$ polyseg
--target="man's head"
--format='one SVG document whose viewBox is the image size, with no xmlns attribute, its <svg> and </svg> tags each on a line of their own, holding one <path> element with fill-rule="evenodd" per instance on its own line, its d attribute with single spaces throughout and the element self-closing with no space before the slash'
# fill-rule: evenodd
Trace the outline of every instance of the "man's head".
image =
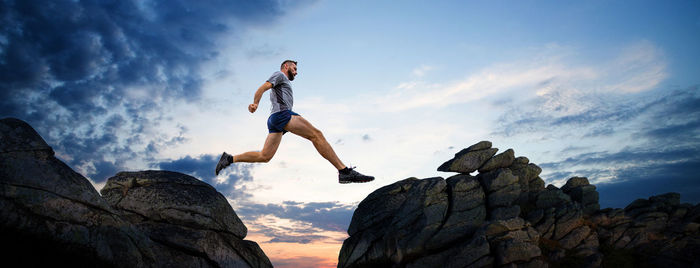
<svg viewBox="0 0 700 268">
<path fill-rule="evenodd" d="M 281 69 L 280 67 L 281 72 L 285 74 L 290 81 L 294 80 L 294 78 L 297 74 L 297 62 L 292 60 L 285 60 L 281 65 Z"/>
</svg>

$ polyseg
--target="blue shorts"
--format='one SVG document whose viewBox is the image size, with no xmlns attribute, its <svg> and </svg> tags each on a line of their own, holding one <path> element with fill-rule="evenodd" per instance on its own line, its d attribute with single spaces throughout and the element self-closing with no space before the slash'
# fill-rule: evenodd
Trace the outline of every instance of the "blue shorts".
<svg viewBox="0 0 700 268">
<path fill-rule="evenodd" d="M 282 132 L 283 134 L 287 132 L 284 128 L 288 123 L 291 119 L 291 115 L 300 115 L 290 110 L 283 110 L 270 115 L 267 122 L 269 133 L 277 133 Z"/>
</svg>

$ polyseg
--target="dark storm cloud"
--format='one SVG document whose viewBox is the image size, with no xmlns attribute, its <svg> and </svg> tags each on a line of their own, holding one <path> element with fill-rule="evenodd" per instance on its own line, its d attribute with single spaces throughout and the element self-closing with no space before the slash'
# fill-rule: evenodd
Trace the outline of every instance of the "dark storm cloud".
<svg viewBox="0 0 700 268">
<path fill-rule="evenodd" d="M 227 177 L 223 183 L 217 182 L 214 170 L 219 159 L 219 156 L 211 155 L 202 155 L 196 158 L 189 156 L 174 160 L 157 163 L 155 166 L 163 170 L 175 171 L 187 174 L 197 178 L 213 186 L 220 192 L 227 197 L 240 200 L 247 199 L 251 196 L 244 187 L 237 185 L 241 182 L 250 181 L 254 180 L 250 172 L 253 166 L 252 164 L 243 164 L 239 163 L 230 166 L 218 175 Z"/>
<path fill-rule="evenodd" d="M 647 166 L 643 168 L 629 168 L 620 170 L 617 178 L 622 182 L 608 183 L 603 183 L 596 185 L 600 196 L 600 202 L 602 208 L 608 207 L 623 208 L 638 198 L 644 198 L 669 192 L 677 192 L 681 194 L 681 201 L 694 204 L 700 203 L 700 169 L 700 161 L 695 160 L 686 162 L 664 164 Z"/>
<path fill-rule="evenodd" d="M 617 151 L 593 151 L 589 148 L 570 146 L 562 150 L 561 154 L 571 156 L 558 161 L 538 164 L 543 170 L 542 178 L 548 182 L 561 181 L 574 176 L 588 177 L 599 188 L 601 205 L 605 207 L 624 207 L 636 198 L 643 198 L 672 191 L 679 192 L 685 202 L 700 202 L 700 119 L 700 91 L 697 85 L 680 90 L 666 91 L 661 90 L 633 96 L 626 100 L 603 101 L 578 114 L 556 118 L 540 115 L 536 112 L 526 113 L 505 125 L 513 134 L 546 131 L 551 132 L 557 131 L 577 135 L 572 129 L 582 127 L 585 131 L 579 131 L 583 140 L 605 136 L 623 135 L 635 140 L 634 144 Z M 526 122 L 531 125 L 519 125 L 513 122 Z M 605 179 L 606 183 L 596 183 L 600 179 Z"/>
<path fill-rule="evenodd" d="M 584 176 L 589 178 L 598 188 L 600 195 L 600 202 L 602 207 L 623 207 L 638 198 L 643 198 L 668 192 L 679 192 L 682 196 L 682 202 L 700 203 L 700 146 L 694 145 L 685 145 L 688 147 L 674 148 L 674 144 L 667 144 L 669 148 L 653 147 L 640 147 L 626 148 L 619 152 L 611 153 L 605 152 L 583 153 L 559 162 L 545 163 L 539 165 L 547 172 L 541 175 L 546 181 L 567 179 L 574 176 Z M 610 182 L 600 183 L 595 183 L 596 178 L 611 178 Z M 584 169 L 575 169 L 582 166 L 590 168 Z M 674 140 L 674 136 L 669 136 L 668 140 Z M 684 132 L 677 135 L 684 136 Z"/>
<path fill-rule="evenodd" d="M 154 152 L 172 138 L 158 130 L 159 124 L 165 120 L 161 115 L 162 108 L 175 102 L 196 102 L 201 94 L 202 79 L 199 74 L 199 68 L 202 63 L 217 56 L 216 40 L 221 34 L 234 35 L 243 28 L 272 22 L 297 5 L 309 4 L 305 1 L 286 2 L 273 0 L 253 1 L 116 0 L 58 1 L 46 1 L 0 0 L 0 117 L 15 117 L 29 122 L 60 155 L 66 156 L 68 164 L 81 170 L 98 182 L 103 181 L 108 173 L 123 167 L 126 160 Z"/>
</svg>

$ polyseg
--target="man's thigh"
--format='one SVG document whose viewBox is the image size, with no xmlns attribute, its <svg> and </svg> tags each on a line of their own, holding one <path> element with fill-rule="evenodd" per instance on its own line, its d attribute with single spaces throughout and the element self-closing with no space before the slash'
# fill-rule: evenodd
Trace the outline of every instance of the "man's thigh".
<svg viewBox="0 0 700 268">
<path fill-rule="evenodd" d="M 281 142 L 282 136 L 283 136 L 282 132 L 277 132 L 279 133 L 269 133 L 265 141 L 263 148 L 261 152 L 264 155 L 271 155 L 271 156 L 275 154 Z"/>
<path fill-rule="evenodd" d="M 318 130 L 309 122 L 301 116 L 297 115 L 293 115 L 288 123 L 285 127 L 285 131 L 286 130 L 302 137 L 309 139 L 313 137 Z"/>
</svg>

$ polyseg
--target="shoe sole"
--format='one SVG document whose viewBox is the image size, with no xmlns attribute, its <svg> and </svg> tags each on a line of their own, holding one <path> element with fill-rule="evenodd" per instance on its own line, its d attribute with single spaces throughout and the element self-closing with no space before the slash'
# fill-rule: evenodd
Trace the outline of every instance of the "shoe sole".
<svg viewBox="0 0 700 268">
<path fill-rule="evenodd" d="M 215 170 L 215 175 L 219 176 L 218 175 L 222 169 L 223 170 L 225 168 L 222 164 L 223 160 L 224 162 L 224 158 L 226 155 L 225 151 L 220 158 L 219 162 L 218 162 L 216 167 Z"/>
<path fill-rule="evenodd" d="M 342 184 L 359 183 L 363 183 L 370 182 L 374 180 L 374 178 L 367 180 L 359 180 L 355 181 L 347 180 L 339 180 L 339 183 Z"/>
</svg>

